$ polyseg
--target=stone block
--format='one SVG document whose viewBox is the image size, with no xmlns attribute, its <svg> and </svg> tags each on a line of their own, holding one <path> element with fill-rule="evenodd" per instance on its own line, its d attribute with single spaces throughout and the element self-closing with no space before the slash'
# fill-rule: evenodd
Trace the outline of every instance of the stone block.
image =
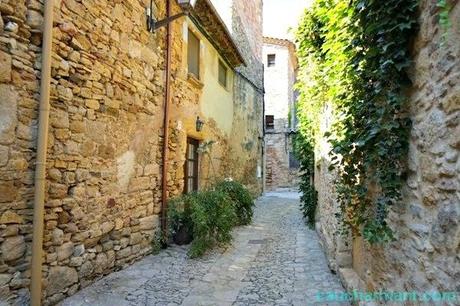
<svg viewBox="0 0 460 306">
<path fill-rule="evenodd" d="M 27 12 L 27 23 L 31 28 L 40 30 L 42 26 L 43 22 L 43 17 L 41 13 L 34 10 L 29 9 Z"/>
<path fill-rule="evenodd" d="M 12 275 L 10 274 L 0 274 L 0 287 L 5 285 L 9 283 L 8 282 L 12 279 Z"/>
<path fill-rule="evenodd" d="M 82 257 L 73 257 L 70 259 L 69 266 L 74 267 L 79 267 L 83 264 L 84 258 Z"/>
<path fill-rule="evenodd" d="M 452 95 L 446 98 L 442 101 L 442 107 L 444 111 L 448 114 L 451 114 L 455 112 L 460 110 L 460 89 L 458 89 L 454 91 Z"/>
<path fill-rule="evenodd" d="M 4 83 L 12 81 L 11 80 L 12 62 L 11 55 L 8 54 L 2 51 L 0 51 L 0 72 L 1 70 L 0 78 L 0 82 L 4 82 Z"/>
<path fill-rule="evenodd" d="M 74 247 L 73 256 L 77 257 L 82 256 L 85 252 L 85 248 L 84 244 L 80 244 Z"/>
<path fill-rule="evenodd" d="M 17 236 L 15 237 L 9 237 L 4 240 L 0 248 L 2 252 L 2 257 L 4 261 L 12 261 L 18 259 L 22 257 L 26 249 L 25 241 L 23 236 Z"/>
<path fill-rule="evenodd" d="M 154 229 L 159 227 L 160 223 L 159 216 L 157 215 L 153 215 L 151 216 L 150 216 L 139 219 L 139 226 L 140 230 L 149 230 Z"/>
<path fill-rule="evenodd" d="M 5 84 L 0 84 L 0 144 L 12 144 L 15 140 L 15 130 L 18 122 L 17 117 L 17 107 L 18 95 L 13 87 Z"/>
<path fill-rule="evenodd" d="M 100 108 L 100 104 L 99 101 L 92 99 L 88 99 L 85 101 L 85 105 L 89 108 L 91 109 L 98 110 Z"/>
<path fill-rule="evenodd" d="M 92 274 L 94 269 L 93 264 L 89 261 L 87 261 L 83 263 L 80 268 L 79 273 L 80 278 L 84 278 Z"/>
<path fill-rule="evenodd" d="M 72 242 L 69 242 L 65 243 L 61 246 L 57 248 L 57 256 L 60 261 L 64 260 L 68 258 L 73 254 L 74 250 L 74 245 Z"/>
<path fill-rule="evenodd" d="M 68 188 L 66 185 L 62 184 L 54 183 L 50 183 L 49 186 L 48 192 L 50 197 L 54 199 L 61 199 L 67 196 Z"/>
<path fill-rule="evenodd" d="M 131 245 L 135 245 L 141 243 L 143 239 L 143 238 L 142 234 L 138 232 L 139 233 L 133 233 L 131 236 L 129 244 Z"/>
<path fill-rule="evenodd" d="M 59 266 L 55 266 L 50 268 L 48 276 L 48 284 L 46 290 L 49 296 L 59 293 L 63 291 L 78 281 L 78 276 L 77 272 L 74 268 L 68 267 Z"/>
<path fill-rule="evenodd" d="M 8 181 L 4 182 L 0 182 L 0 203 L 12 202 L 16 199 L 17 193 L 17 188 L 12 181 Z"/>
<path fill-rule="evenodd" d="M 104 253 L 100 253 L 96 256 L 95 263 L 95 273 L 102 274 L 108 265 L 108 259 L 106 254 Z"/>
<path fill-rule="evenodd" d="M 131 255 L 132 252 L 131 247 L 126 247 L 126 248 L 119 250 L 116 254 L 116 258 L 119 259 L 125 258 Z"/>
<path fill-rule="evenodd" d="M 69 117 L 68 112 L 60 109 L 53 109 L 50 114 L 50 120 L 51 126 L 56 127 L 54 128 L 68 129 L 69 127 Z"/>
<path fill-rule="evenodd" d="M 129 190 L 131 191 L 135 191 L 146 190 L 150 188 L 151 188 L 150 179 L 149 177 L 139 177 L 137 178 L 133 178 L 130 183 Z"/>
<path fill-rule="evenodd" d="M 130 239 L 126 238 L 122 238 L 119 243 L 120 243 L 121 248 L 125 248 L 129 245 Z"/>
<path fill-rule="evenodd" d="M 0 219 L 0 224 L 19 224 L 23 223 L 23 218 L 14 212 L 12 211 L 7 211 L 3 213 Z"/>
<path fill-rule="evenodd" d="M 9 158 L 9 151 L 8 146 L 4 146 L 0 145 L 0 167 L 2 167 L 8 164 Z"/>
<path fill-rule="evenodd" d="M 58 246 L 63 244 L 64 238 L 64 233 L 61 229 L 55 228 L 52 233 L 52 239 L 53 245 L 54 245 Z"/>
</svg>

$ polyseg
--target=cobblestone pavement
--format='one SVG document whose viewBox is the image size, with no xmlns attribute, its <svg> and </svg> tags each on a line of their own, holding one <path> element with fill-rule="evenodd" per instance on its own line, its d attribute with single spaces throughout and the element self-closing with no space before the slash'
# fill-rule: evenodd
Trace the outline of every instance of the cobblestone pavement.
<svg viewBox="0 0 460 306">
<path fill-rule="evenodd" d="M 267 194 L 258 200 L 253 225 L 235 228 L 233 245 L 225 250 L 216 251 L 196 260 L 187 258 L 187 247 L 174 246 L 165 250 L 154 256 L 150 256 L 124 270 L 113 273 L 79 292 L 60 304 L 65 306 L 89 305 L 93 306 L 184 305 L 194 306 L 205 305 L 327 305 L 317 301 L 316 295 L 318 291 L 344 291 L 337 277 L 330 272 L 316 234 L 305 226 L 298 207 L 298 197 L 296 193 L 285 191 Z"/>
</svg>

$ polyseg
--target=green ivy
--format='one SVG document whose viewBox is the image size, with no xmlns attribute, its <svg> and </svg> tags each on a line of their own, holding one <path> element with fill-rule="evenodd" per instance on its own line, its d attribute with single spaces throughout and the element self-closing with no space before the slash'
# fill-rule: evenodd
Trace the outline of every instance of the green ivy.
<svg viewBox="0 0 460 306">
<path fill-rule="evenodd" d="M 301 192 L 300 205 L 303 216 L 305 218 L 307 225 L 311 228 L 313 228 L 315 223 L 315 216 L 317 205 L 317 192 L 314 187 L 313 181 L 314 177 L 314 145 L 311 140 L 311 138 L 305 137 L 305 133 L 298 133 L 294 139 L 294 152 L 300 163 L 300 176 L 301 180 L 299 186 Z"/>
<path fill-rule="evenodd" d="M 449 17 L 450 5 L 448 4 L 448 0 L 437 0 L 437 6 L 439 9 L 439 22 L 441 26 L 442 31 L 443 43 L 447 37 L 448 33 L 448 29 L 450 28 L 451 24 Z"/>
<path fill-rule="evenodd" d="M 404 180 L 410 125 L 407 101 L 404 92 L 410 84 L 406 71 L 410 64 L 409 43 L 417 24 L 416 13 L 418 5 L 418 0 L 391 0 L 385 1 L 363 0 L 318 0 L 305 14 L 296 33 L 296 40 L 300 62 L 300 101 L 299 115 L 304 137 L 308 138 L 311 145 L 326 135 L 333 147 L 331 154 L 332 163 L 339 175 L 336 187 L 341 210 L 340 216 L 346 234 L 351 230 L 354 235 L 362 235 L 371 243 L 387 242 L 395 238 L 386 221 L 389 206 L 397 204 L 401 197 L 401 188 Z M 327 108 L 331 109 L 334 121 L 325 135 L 320 127 L 322 115 Z"/>
</svg>

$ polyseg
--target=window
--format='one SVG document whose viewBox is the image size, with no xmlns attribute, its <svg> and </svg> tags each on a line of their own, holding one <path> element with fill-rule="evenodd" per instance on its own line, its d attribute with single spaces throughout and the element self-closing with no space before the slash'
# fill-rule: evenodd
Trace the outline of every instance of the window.
<svg viewBox="0 0 460 306">
<path fill-rule="evenodd" d="M 197 78 L 199 78 L 200 52 L 200 42 L 198 38 L 194 35 L 192 31 L 188 30 L 188 72 L 193 75 Z"/>
<path fill-rule="evenodd" d="M 267 57 L 267 67 L 271 67 L 275 66 L 276 59 L 276 55 L 274 54 L 268 54 Z"/>
<path fill-rule="evenodd" d="M 265 123 L 266 129 L 274 129 L 274 116 L 272 115 L 266 115 L 265 118 Z"/>
<path fill-rule="evenodd" d="M 296 157 L 294 153 L 295 152 L 289 152 L 289 168 L 292 169 L 299 169 L 300 167 L 300 163 Z"/>
<path fill-rule="evenodd" d="M 187 146 L 186 159 L 184 173 L 185 180 L 184 193 L 190 193 L 198 190 L 198 171 L 199 167 L 198 162 L 199 162 L 198 157 L 198 148 L 199 144 L 198 140 L 196 140 L 191 138 L 187 138 Z"/>
<path fill-rule="evenodd" d="M 218 68 L 218 79 L 220 84 L 226 88 L 227 88 L 227 68 L 224 63 L 220 60 L 219 59 Z"/>
</svg>

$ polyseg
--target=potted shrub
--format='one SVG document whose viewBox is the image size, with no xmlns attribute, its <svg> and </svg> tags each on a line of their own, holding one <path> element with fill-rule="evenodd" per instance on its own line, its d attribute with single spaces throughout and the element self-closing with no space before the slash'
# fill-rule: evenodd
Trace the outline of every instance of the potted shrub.
<svg viewBox="0 0 460 306">
<path fill-rule="evenodd" d="M 173 241 L 178 245 L 183 245 L 191 243 L 193 240 L 193 225 L 191 217 L 191 211 L 190 207 L 191 197 L 190 195 L 184 195 L 171 200 L 169 201 L 168 208 L 168 224 L 170 235 Z"/>
</svg>

